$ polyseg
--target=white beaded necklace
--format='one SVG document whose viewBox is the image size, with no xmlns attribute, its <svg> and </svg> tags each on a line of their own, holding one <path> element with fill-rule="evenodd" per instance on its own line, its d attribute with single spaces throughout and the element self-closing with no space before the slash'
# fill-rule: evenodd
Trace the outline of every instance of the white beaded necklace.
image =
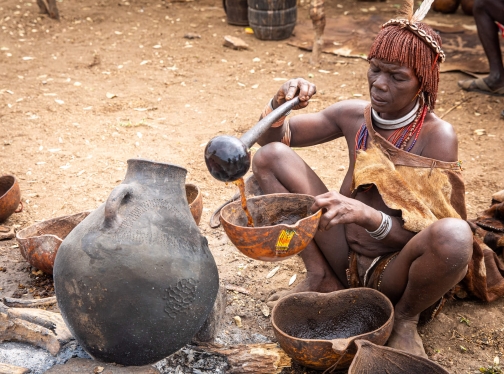
<svg viewBox="0 0 504 374">
<path fill-rule="evenodd" d="M 416 116 L 418 110 L 420 106 L 420 100 L 417 99 L 416 104 L 412 110 L 404 116 L 400 118 L 392 120 L 388 120 L 381 118 L 377 112 L 372 108 L 371 111 L 373 121 L 376 126 L 382 129 L 388 130 L 392 130 L 404 127 L 412 122 Z"/>
</svg>

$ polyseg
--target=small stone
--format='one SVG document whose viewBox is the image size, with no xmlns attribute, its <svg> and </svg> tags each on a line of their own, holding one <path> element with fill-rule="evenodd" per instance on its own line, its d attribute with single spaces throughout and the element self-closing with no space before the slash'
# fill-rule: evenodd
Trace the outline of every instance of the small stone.
<svg viewBox="0 0 504 374">
<path fill-rule="evenodd" d="M 237 327 L 242 327 L 242 322 L 240 316 L 237 316 L 233 317 L 233 319 L 234 320 Z"/>
<path fill-rule="evenodd" d="M 186 33 L 184 36 L 184 38 L 189 39 L 198 39 L 202 37 L 198 34 L 192 33 Z"/>
<path fill-rule="evenodd" d="M 238 50 L 244 50 L 249 48 L 248 44 L 243 41 L 242 39 L 235 37 L 227 35 L 225 36 L 224 37 L 224 41 L 223 46 L 233 49 Z"/>
<path fill-rule="evenodd" d="M 270 315 L 270 311 L 269 307 L 266 304 L 262 304 L 261 307 L 261 311 L 265 317 L 267 317 Z"/>
</svg>

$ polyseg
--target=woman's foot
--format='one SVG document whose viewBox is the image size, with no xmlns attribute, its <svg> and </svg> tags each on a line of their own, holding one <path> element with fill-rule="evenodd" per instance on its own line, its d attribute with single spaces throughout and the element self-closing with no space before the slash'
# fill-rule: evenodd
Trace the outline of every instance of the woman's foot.
<svg viewBox="0 0 504 374">
<path fill-rule="evenodd" d="M 276 304 L 279 299 L 290 294 L 300 292 L 304 292 L 308 291 L 326 293 L 342 289 L 345 289 L 334 275 L 330 275 L 328 276 L 317 273 L 307 272 L 305 279 L 298 284 L 297 286 L 290 290 L 279 291 L 270 296 L 266 304 L 271 308 Z"/>
<path fill-rule="evenodd" d="M 403 320 L 396 318 L 394 322 L 393 330 L 388 340 L 386 345 L 392 348 L 398 349 L 421 357 L 428 358 L 417 330 L 418 320 Z"/>
<path fill-rule="evenodd" d="M 492 81 L 488 78 L 481 78 L 462 81 L 458 82 L 459 87 L 466 91 L 483 93 L 484 94 L 496 96 L 504 96 L 504 82 Z"/>
</svg>

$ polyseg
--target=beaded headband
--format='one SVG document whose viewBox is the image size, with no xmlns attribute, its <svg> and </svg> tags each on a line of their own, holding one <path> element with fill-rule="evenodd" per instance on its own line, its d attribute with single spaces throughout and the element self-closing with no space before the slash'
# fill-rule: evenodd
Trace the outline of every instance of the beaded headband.
<svg viewBox="0 0 504 374">
<path fill-rule="evenodd" d="M 400 18 L 392 19 L 382 25 L 382 29 L 388 26 L 396 25 L 402 28 L 405 28 L 417 36 L 434 51 L 438 55 L 441 62 L 444 62 L 446 58 L 445 54 L 438 43 L 428 34 L 417 26 L 416 23 L 421 21 L 425 16 L 430 8 L 434 0 L 425 0 L 413 15 L 413 0 L 407 0 L 402 12 L 406 18 Z"/>
</svg>

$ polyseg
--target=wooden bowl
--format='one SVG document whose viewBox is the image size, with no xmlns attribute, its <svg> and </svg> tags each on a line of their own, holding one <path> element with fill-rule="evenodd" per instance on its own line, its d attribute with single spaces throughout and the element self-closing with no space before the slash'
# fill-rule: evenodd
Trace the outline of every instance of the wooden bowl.
<svg viewBox="0 0 504 374">
<path fill-rule="evenodd" d="M 324 370 L 331 367 L 338 370 L 349 367 L 357 351 L 355 340 L 360 339 L 368 340 L 381 345 L 385 344 L 392 331 L 394 319 L 394 308 L 389 299 L 383 294 L 371 288 L 354 288 L 329 293 L 303 292 L 291 294 L 280 299 L 272 310 L 271 319 L 274 332 L 278 342 L 283 349 L 290 357 L 304 366 L 318 370 Z M 405 371 L 404 373 L 425 373 L 423 372 Z"/>
<path fill-rule="evenodd" d="M 232 243 L 245 255 L 251 258 L 264 261 L 280 261 L 301 252 L 313 238 L 317 230 L 322 211 L 312 213 L 310 209 L 314 201 L 314 197 L 309 195 L 286 193 L 288 194 L 273 194 L 257 196 L 247 199 L 247 206 L 254 222 L 254 227 L 247 227 L 247 217 L 241 205 L 241 201 L 233 202 L 222 208 L 220 215 L 221 224 Z"/>
<path fill-rule="evenodd" d="M 22 256 L 34 267 L 48 274 L 52 274 L 54 262 L 58 249 L 62 242 L 66 237 L 90 212 L 90 211 L 59 217 L 36 223 L 17 232 L 16 236 Z M 191 213 L 198 225 L 202 213 L 203 207 L 201 192 L 197 186 L 190 184 L 186 184 L 186 195 Z"/>
<path fill-rule="evenodd" d="M 19 185 L 16 177 L 12 175 L 4 175 L 0 177 L 0 222 L 4 221 L 11 215 L 15 212 L 19 205 L 21 200 L 21 194 Z"/>
<path fill-rule="evenodd" d="M 368 341 L 364 340 L 356 340 L 357 352 L 347 374 L 391 374 L 414 373 L 447 374 L 450 373 L 442 367 L 431 360 L 389 347 L 379 346 Z"/>
<path fill-rule="evenodd" d="M 197 225 L 199 225 L 201 218 L 203 210 L 203 201 L 201 192 L 198 186 L 191 184 L 185 184 L 186 195 L 187 199 L 191 213 Z"/>
<path fill-rule="evenodd" d="M 52 274 L 54 262 L 57 252 L 62 242 L 66 237 L 83 219 L 89 215 L 90 211 L 55 218 L 36 223 L 17 232 L 16 236 L 22 256 L 34 267 L 48 274 Z"/>
</svg>

